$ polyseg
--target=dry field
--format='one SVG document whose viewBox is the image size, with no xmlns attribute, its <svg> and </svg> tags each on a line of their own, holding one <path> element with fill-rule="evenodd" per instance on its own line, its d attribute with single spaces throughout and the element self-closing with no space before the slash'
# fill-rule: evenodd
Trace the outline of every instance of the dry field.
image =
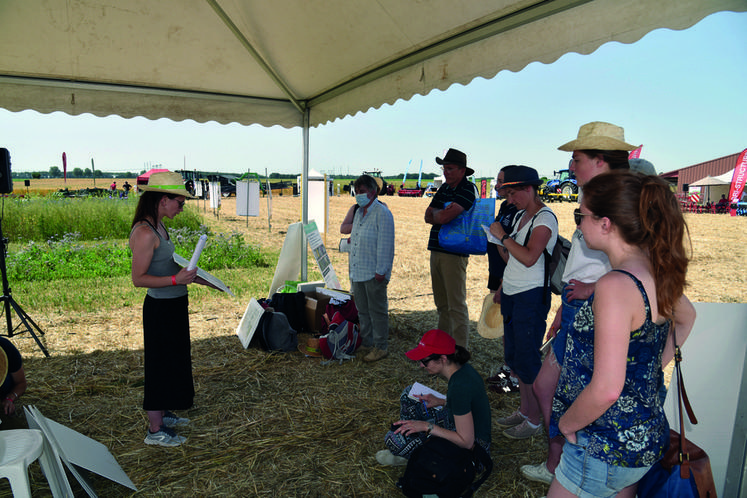
<svg viewBox="0 0 747 498">
<path fill-rule="evenodd" d="M 426 239 L 429 227 L 422 221 L 427 199 L 385 197 L 396 221 L 396 255 L 389 291 L 391 316 L 390 357 L 371 366 L 356 361 L 325 366 L 298 353 L 268 355 L 255 349 L 243 350 L 234 332 L 249 299 L 258 296 L 240 295 L 234 298 L 214 293 L 192 301 L 190 311 L 197 406 L 182 415 L 193 419 L 185 446 L 173 449 L 149 448 L 142 443 L 147 422 L 142 409 L 142 345 L 139 303 L 114 312 L 95 310 L 76 314 L 27 310 L 45 331 L 44 341 L 52 356 L 46 359 L 26 333 L 14 340 L 25 355 L 30 387 L 23 403 L 36 405 L 43 414 L 105 444 L 140 490 L 134 496 L 345 496 L 387 497 L 399 494 L 394 484 L 403 470 L 378 466 L 373 456 L 382 446 L 383 433 L 397 417 L 399 392 L 407 384 L 418 380 L 443 391 L 446 385 L 439 379 L 429 379 L 401 353 L 414 346 L 420 334 L 437 324 L 431 293 Z M 687 293 L 693 301 L 747 302 L 747 236 L 747 218 L 705 214 L 686 214 L 694 247 Z M 520 442 L 508 441 L 495 429 L 493 435 L 494 473 L 476 496 L 536 497 L 545 495 L 547 487 L 521 479 L 518 469 L 522 465 L 544 459 L 544 435 Z M 300 218 L 300 198 L 276 197 L 272 200 L 272 228 L 268 229 L 267 202 L 262 198 L 260 218 L 236 218 L 234 197 L 224 201 L 218 218 L 201 200 L 189 203 L 204 211 L 217 231 L 241 231 L 258 244 L 278 252 L 288 225 Z M 468 269 L 468 301 L 472 326 L 470 342 L 475 367 L 486 377 L 501 365 L 502 351 L 499 342 L 480 338 L 475 331 L 487 280 L 487 257 L 471 257 Z M 342 286 L 347 287 L 347 255 L 336 252 L 339 225 L 353 199 L 333 196 L 329 204 L 330 226 L 325 241 Z M 489 394 L 495 415 L 508 414 L 518 403 L 518 394 Z M 562 234 L 571 237 L 573 204 L 551 204 L 559 219 Z M 99 496 L 131 496 L 130 490 L 93 475 Z M 34 496 L 52 496 L 36 464 L 32 469 Z M 228 285 L 248 276 L 243 272 L 231 271 L 218 274 Z M 9 486 L 0 482 L 0 496 L 9 496 Z M 551 316 L 560 303 L 555 296 Z M 23 296 L 14 296 L 23 306 Z"/>
</svg>

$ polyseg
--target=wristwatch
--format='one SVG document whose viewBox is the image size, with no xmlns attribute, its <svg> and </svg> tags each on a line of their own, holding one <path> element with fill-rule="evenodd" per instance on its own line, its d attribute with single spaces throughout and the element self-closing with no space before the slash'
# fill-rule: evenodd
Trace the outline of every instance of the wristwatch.
<svg viewBox="0 0 747 498">
<path fill-rule="evenodd" d="M 432 432 L 434 428 L 434 424 L 430 422 L 429 422 L 427 426 L 426 436 L 429 437 L 430 437 Z"/>
<path fill-rule="evenodd" d="M 510 235 L 508 234 L 504 234 L 504 236 L 500 239 L 502 244 L 503 243 L 504 243 L 507 238 L 510 238 Z"/>
</svg>

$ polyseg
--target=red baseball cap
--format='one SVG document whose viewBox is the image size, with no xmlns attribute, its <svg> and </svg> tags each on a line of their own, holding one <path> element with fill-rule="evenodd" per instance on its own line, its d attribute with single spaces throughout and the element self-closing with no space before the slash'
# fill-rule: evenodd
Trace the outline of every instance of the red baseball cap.
<svg viewBox="0 0 747 498">
<path fill-rule="evenodd" d="M 441 329 L 431 329 L 423 335 L 417 347 L 407 352 L 405 356 L 414 361 L 419 361 L 433 354 L 448 355 L 455 353 L 455 339 Z"/>
</svg>

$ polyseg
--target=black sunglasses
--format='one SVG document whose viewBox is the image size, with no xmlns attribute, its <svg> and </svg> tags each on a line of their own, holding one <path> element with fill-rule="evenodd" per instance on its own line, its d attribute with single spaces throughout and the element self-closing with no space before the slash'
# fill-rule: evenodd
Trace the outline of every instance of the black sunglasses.
<svg viewBox="0 0 747 498">
<path fill-rule="evenodd" d="M 420 362 L 424 367 L 427 366 L 428 363 L 441 357 L 439 356 L 441 355 L 431 355 L 427 357 L 420 360 Z"/>
<path fill-rule="evenodd" d="M 595 216 L 592 214 L 582 213 L 580 209 L 578 208 L 574 210 L 574 221 L 577 226 L 581 224 L 584 216 Z"/>
</svg>

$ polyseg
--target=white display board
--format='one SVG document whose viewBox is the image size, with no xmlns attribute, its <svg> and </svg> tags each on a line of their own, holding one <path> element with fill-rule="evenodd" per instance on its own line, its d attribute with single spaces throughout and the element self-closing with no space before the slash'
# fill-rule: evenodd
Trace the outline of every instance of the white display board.
<svg viewBox="0 0 747 498">
<path fill-rule="evenodd" d="M 309 178 L 308 183 L 308 222 L 315 221 L 319 233 L 326 233 L 328 222 L 328 196 L 327 185 L 324 180 L 318 180 Z"/>
<path fill-rule="evenodd" d="M 260 186 L 258 182 L 254 181 L 238 181 L 236 184 L 236 216 L 259 216 L 260 202 Z"/>
<path fill-rule="evenodd" d="M 739 396 L 744 375 L 744 367 L 747 350 L 747 303 L 694 303 L 697 315 L 693 330 L 681 349 L 683 358 L 681 365 L 685 388 L 698 423 L 694 426 L 689 424 L 685 414 L 687 438 L 705 450 L 709 457 L 718 496 L 724 496 L 724 488 L 736 423 L 741 419 L 743 423 L 747 407 L 739 405 Z M 671 385 L 665 404 L 666 414 L 672 428 L 679 431 L 679 422 L 674 410 L 676 399 L 676 389 Z"/>
<path fill-rule="evenodd" d="M 218 209 L 221 204 L 221 189 L 220 182 L 209 182 L 209 188 L 210 208 L 214 209 Z"/>
</svg>

